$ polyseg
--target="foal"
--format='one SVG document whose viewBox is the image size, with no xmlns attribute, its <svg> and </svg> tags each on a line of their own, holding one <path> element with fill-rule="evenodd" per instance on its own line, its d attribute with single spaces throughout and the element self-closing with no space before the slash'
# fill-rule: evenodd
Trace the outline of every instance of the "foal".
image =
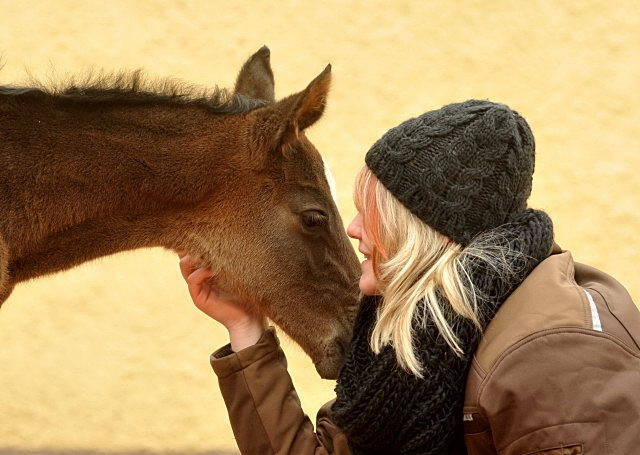
<svg viewBox="0 0 640 455">
<path fill-rule="evenodd" d="M 308 353 L 322 377 L 335 378 L 349 337 L 357 300 L 358 261 L 347 238 L 327 180 L 322 158 L 303 132 L 322 116 L 331 78 L 329 66 L 302 91 L 276 102 L 269 50 L 265 46 L 248 59 L 238 75 L 233 94 L 220 89 L 198 94 L 193 88 L 169 80 L 150 86 L 138 72 L 96 78 L 84 84 L 74 84 L 62 89 L 0 87 L 0 305 L 18 282 L 66 269 L 95 258 L 137 248 L 160 246 L 197 255 L 219 276 L 224 286 L 274 321 Z"/>
</svg>

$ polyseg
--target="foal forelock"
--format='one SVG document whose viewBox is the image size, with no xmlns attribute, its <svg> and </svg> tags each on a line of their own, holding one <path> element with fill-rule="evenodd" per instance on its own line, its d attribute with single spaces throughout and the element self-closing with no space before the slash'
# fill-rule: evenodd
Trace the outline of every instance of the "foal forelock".
<svg viewBox="0 0 640 455">
<path fill-rule="evenodd" d="M 325 175 L 325 177 L 329 185 L 334 202 L 337 204 L 337 189 L 335 180 L 330 168 L 327 162 L 323 156 L 322 161 L 323 159 L 323 164 Z"/>
</svg>

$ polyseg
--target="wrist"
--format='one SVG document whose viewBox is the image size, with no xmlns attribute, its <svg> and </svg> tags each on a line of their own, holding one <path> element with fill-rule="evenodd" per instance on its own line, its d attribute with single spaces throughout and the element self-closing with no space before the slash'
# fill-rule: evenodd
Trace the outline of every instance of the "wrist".
<svg viewBox="0 0 640 455">
<path fill-rule="evenodd" d="M 227 327 L 229 333 L 231 348 L 234 352 L 237 352 L 248 347 L 256 344 L 260 339 L 267 328 L 267 324 L 265 318 L 259 317 L 236 323 Z"/>
</svg>

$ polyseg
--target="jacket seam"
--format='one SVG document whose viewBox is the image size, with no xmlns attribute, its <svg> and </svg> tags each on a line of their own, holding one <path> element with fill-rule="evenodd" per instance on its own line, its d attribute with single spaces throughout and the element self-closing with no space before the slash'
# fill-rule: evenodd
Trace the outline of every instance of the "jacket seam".
<svg viewBox="0 0 640 455">
<path fill-rule="evenodd" d="M 592 324 L 591 320 L 592 316 L 590 306 L 586 296 L 583 291 L 584 288 L 578 284 L 575 278 L 575 262 L 570 255 L 567 260 L 566 267 L 564 274 L 566 279 L 573 285 L 574 290 L 577 294 L 580 301 L 582 305 L 582 310 L 583 318 L 582 322 L 584 327 L 591 327 L 592 329 Z"/>
<path fill-rule="evenodd" d="M 589 329 L 574 327 L 556 327 L 558 328 L 547 329 L 530 335 L 518 341 L 502 353 L 494 363 L 479 388 L 478 399 L 478 405 L 480 405 L 480 398 L 493 375 L 502 362 L 510 355 L 524 345 L 546 336 L 564 333 L 572 333 L 606 339 L 614 343 L 634 357 L 640 360 L 640 354 L 629 348 L 626 344 L 622 343 L 616 338 L 605 332 L 594 332 Z"/>
<path fill-rule="evenodd" d="M 481 379 L 480 384 L 484 383 L 487 373 L 478 362 L 476 357 L 474 355 L 472 362 L 472 367 L 476 372 Z M 474 398 L 474 406 L 480 409 L 480 387 Z"/>
<path fill-rule="evenodd" d="M 592 288 L 588 289 L 598 294 L 602 299 L 610 315 L 618 321 L 618 322 L 629 336 L 636 346 L 637 349 L 640 349 L 640 347 L 635 342 L 635 340 L 629 331 L 626 325 L 622 323 L 622 322 L 611 309 L 606 298 L 604 296 L 599 290 Z M 622 340 L 618 340 L 623 344 L 629 346 Z M 620 338 L 613 336 L 617 339 Z M 628 347 L 632 348 L 631 346 Z"/>
<path fill-rule="evenodd" d="M 472 362 L 472 366 L 483 380 L 487 373 L 487 372 L 480 364 L 475 356 L 474 357 Z"/>
<path fill-rule="evenodd" d="M 272 454 L 275 455 L 276 453 L 272 442 L 268 432 L 263 422 L 262 416 L 258 410 L 258 406 L 257 405 L 253 394 L 245 375 L 245 370 L 243 367 L 241 371 L 243 380 L 251 398 L 253 405 L 255 411 L 261 426 L 271 449 Z"/>
<path fill-rule="evenodd" d="M 587 421 L 573 421 L 569 422 L 560 423 L 553 425 L 549 425 L 537 428 L 517 438 L 510 442 L 504 447 L 503 447 L 498 450 L 503 450 L 515 443 L 527 437 L 536 432 L 547 429 L 552 429 L 555 427 L 565 426 L 572 425 L 597 424 L 599 422 Z M 572 443 L 573 444 L 584 444 L 584 441 L 580 442 Z M 537 450 L 548 450 L 547 448 Z M 531 453 L 527 452 L 527 453 L 523 455 L 528 455 Z M 555 448 L 556 447 L 551 447 L 548 449 Z M 534 454 L 538 452 L 536 452 L 530 452 Z"/>
<path fill-rule="evenodd" d="M 558 447 L 557 445 L 552 447 L 539 448 L 534 451 L 528 452 L 522 455 L 532 455 L 543 454 L 548 451 L 558 449 L 562 449 L 564 454 L 564 449 L 571 449 L 577 447 L 584 448 L 584 442 L 577 442 L 573 443 L 568 444 L 562 443 Z M 580 452 L 583 453 L 585 452 Z"/>
</svg>

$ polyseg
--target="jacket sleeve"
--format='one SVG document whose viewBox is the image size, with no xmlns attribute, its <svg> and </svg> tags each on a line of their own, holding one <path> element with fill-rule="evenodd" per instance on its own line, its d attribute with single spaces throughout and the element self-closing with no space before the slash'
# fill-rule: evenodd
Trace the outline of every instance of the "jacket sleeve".
<svg viewBox="0 0 640 455">
<path fill-rule="evenodd" d="M 231 424 L 239 449 L 243 455 L 285 455 L 289 454 L 302 455 L 350 455 L 345 436 L 331 421 L 326 412 L 321 412 L 318 419 L 318 435 L 314 431 L 312 423 L 302 410 L 300 402 L 287 370 L 287 362 L 273 328 L 269 327 L 257 344 L 235 353 L 227 345 L 213 353 L 210 360 L 212 367 L 218 378 L 219 384 L 229 415 Z"/>
</svg>

